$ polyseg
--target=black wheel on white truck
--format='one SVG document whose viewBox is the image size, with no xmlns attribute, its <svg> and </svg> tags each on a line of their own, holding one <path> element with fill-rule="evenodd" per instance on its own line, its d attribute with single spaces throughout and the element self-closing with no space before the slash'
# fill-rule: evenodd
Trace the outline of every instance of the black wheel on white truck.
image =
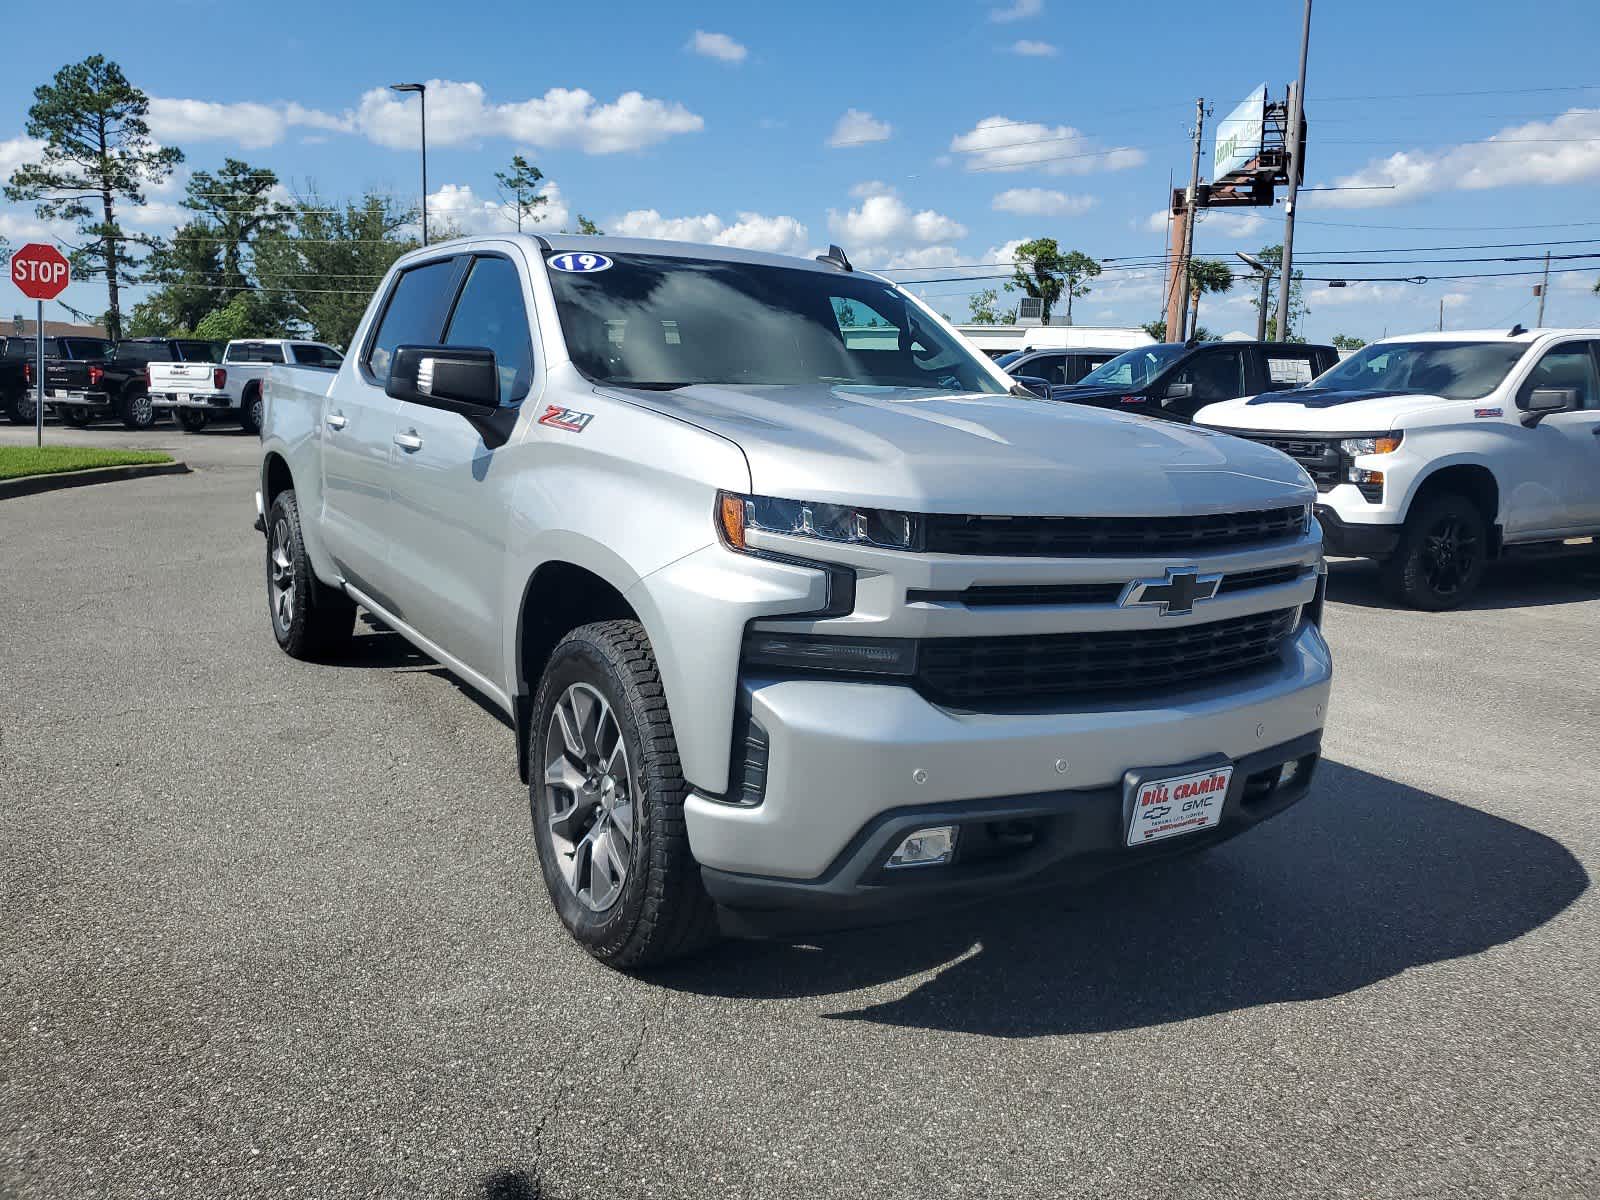
<svg viewBox="0 0 1600 1200">
<path fill-rule="evenodd" d="M 1396 551 L 1381 564 L 1382 581 L 1392 598 L 1422 610 L 1442 611 L 1457 607 L 1476 590 L 1484 571 L 1489 550 L 1489 528 L 1480 509 L 1468 498 L 1452 491 L 1433 495 L 1414 506 L 1405 523 Z"/>
<path fill-rule="evenodd" d="M 716 939 L 715 914 L 689 847 L 682 806 L 688 793 L 654 653 L 638 621 L 615 620 L 582 626 L 566 634 L 550 656 L 534 699 L 530 738 L 530 800 L 539 862 L 546 885 L 565 927 L 596 959 L 622 969 L 644 968 L 682 955 Z"/>
</svg>

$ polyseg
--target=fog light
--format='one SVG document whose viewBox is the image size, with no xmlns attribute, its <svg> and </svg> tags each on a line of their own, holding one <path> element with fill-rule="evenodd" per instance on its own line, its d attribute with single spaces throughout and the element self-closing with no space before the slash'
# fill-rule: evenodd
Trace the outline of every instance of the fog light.
<svg viewBox="0 0 1600 1200">
<path fill-rule="evenodd" d="M 940 826 L 921 829 L 907 836 L 890 857 L 886 865 L 891 868 L 939 865 L 952 861 L 958 826 Z"/>
</svg>

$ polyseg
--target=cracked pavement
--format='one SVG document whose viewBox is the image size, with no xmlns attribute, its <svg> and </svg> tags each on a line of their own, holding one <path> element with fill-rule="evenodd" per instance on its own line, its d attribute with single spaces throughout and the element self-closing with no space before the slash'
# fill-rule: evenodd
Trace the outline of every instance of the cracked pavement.
<svg viewBox="0 0 1600 1200">
<path fill-rule="evenodd" d="M 1599 855 L 1600 574 L 1562 566 L 1497 573 L 1472 611 L 1432 616 L 1384 607 L 1367 564 L 1336 563 L 1328 630 L 1339 666 L 1322 779 L 1305 804 L 1216 852 L 1077 892 L 1010 898 L 972 915 L 792 943 L 735 944 L 641 980 L 603 970 L 566 938 L 539 881 L 511 734 L 502 721 L 394 635 L 367 625 L 341 665 L 306 666 L 278 653 L 264 615 L 261 538 L 250 530 L 255 442 L 228 429 L 193 435 L 51 430 L 57 441 L 173 447 L 197 472 L 0 502 L 0 901 L 0 1197 L 385 1196 L 540 1198 L 721 1196 L 1576 1197 L 1600 1193 L 1599 910 L 1589 879 Z"/>
</svg>

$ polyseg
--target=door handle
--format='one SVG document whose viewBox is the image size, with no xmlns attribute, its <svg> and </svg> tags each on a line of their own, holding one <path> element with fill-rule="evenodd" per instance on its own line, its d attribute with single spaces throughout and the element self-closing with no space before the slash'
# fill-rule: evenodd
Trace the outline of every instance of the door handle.
<svg viewBox="0 0 1600 1200">
<path fill-rule="evenodd" d="M 394 444 L 409 452 L 414 452 L 421 449 L 423 443 L 421 437 L 413 430 L 403 433 L 397 433 L 394 437 Z"/>
<path fill-rule="evenodd" d="M 1593 436 L 1600 437 L 1600 424 L 1591 427 L 1591 433 Z"/>
<path fill-rule="evenodd" d="M 341 413 L 331 413 L 326 416 L 325 422 L 329 428 L 336 431 L 341 430 L 348 424 L 348 419 Z"/>
</svg>

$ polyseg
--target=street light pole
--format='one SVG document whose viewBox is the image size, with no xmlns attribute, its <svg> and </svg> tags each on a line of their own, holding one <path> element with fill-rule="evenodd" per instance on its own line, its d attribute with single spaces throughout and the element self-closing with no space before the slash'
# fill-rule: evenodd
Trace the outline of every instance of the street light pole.
<svg viewBox="0 0 1600 1200">
<path fill-rule="evenodd" d="M 1312 0 L 1305 0 L 1298 78 L 1292 100 L 1289 139 L 1290 168 L 1285 208 L 1285 223 L 1280 273 L 1280 285 L 1276 324 L 1277 341 L 1287 341 L 1289 337 L 1289 312 L 1292 283 L 1292 258 L 1296 200 L 1299 179 L 1303 169 L 1300 144 L 1304 118 L 1304 105 Z"/>
<path fill-rule="evenodd" d="M 390 85 L 391 90 L 402 93 L 415 93 L 419 94 L 420 110 L 421 174 L 422 184 L 421 209 L 422 242 L 424 246 L 429 244 L 427 203 L 428 199 L 426 159 L 426 85 L 422 83 L 401 83 Z"/>
<path fill-rule="evenodd" d="M 1271 276 L 1271 270 L 1265 263 L 1253 256 L 1236 251 L 1236 256 L 1260 276 L 1260 293 L 1258 306 L 1257 332 L 1256 337 L 1258 341 L 1266 341 L 1266 326 Z"/>
</svg>

